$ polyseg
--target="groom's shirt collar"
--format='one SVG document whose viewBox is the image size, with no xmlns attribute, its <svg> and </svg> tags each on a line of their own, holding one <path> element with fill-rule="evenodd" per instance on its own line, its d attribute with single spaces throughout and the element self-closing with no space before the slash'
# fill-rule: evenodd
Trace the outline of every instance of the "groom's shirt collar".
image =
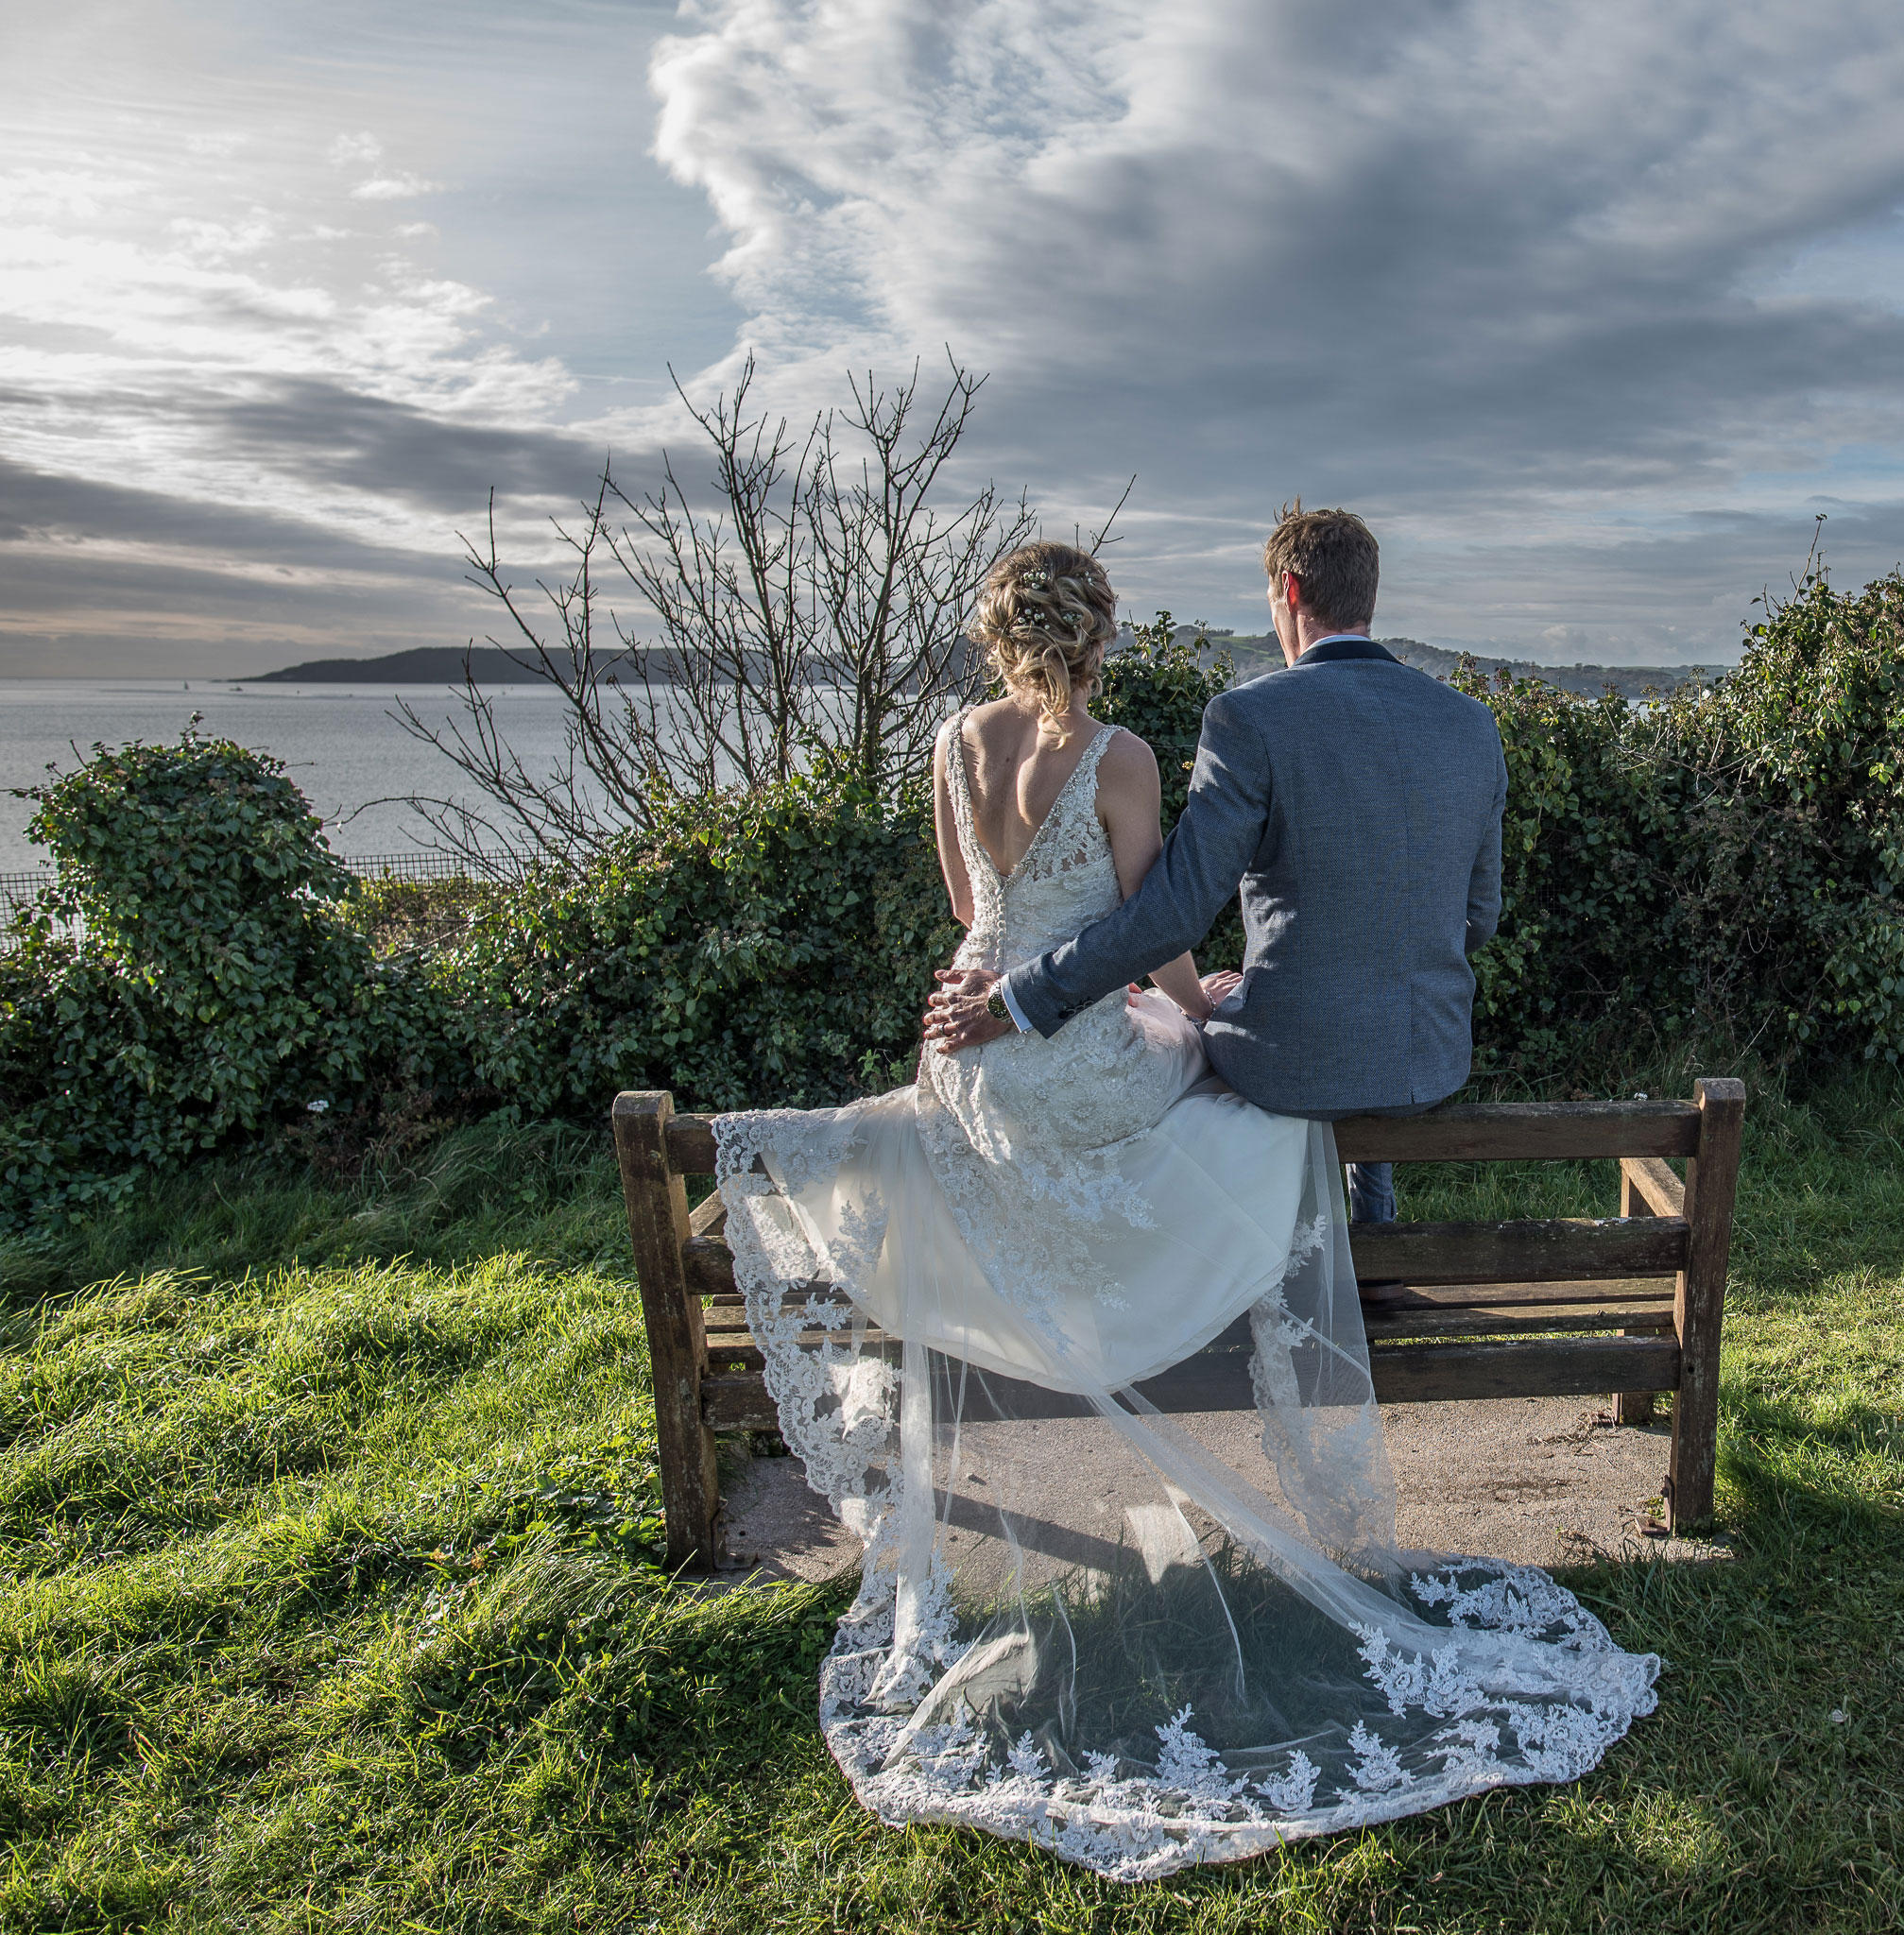
<svg viewBox="0 0 1904 1935">
<path fill-rule="evenodd" d="M 1316 641 L 1299 655 L 1293 670 L 1309 665 L 1346 660 L 1371 659 L 1399 663 L 1393 655 L 1365 636 L 1355 634 L 1337 634 Z"/>
</svg>

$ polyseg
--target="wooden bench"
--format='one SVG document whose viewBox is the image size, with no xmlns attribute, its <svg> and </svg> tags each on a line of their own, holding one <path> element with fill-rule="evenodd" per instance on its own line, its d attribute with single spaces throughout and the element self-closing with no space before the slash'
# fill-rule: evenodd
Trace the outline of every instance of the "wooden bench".
<svg viewBox="0 0 1904 1935">
<path fill-rule="evenodd" d="M 1676 1530 L 1709 1519 L 1714 1489 L 1720 1338 L 1745 1096 L 1737 1079 L 1700 1080 L 1694 1101 L 1452 1105 L 1409 1119 L 1353 1118 L 1334 1125 L 1343 1160 L 1397 1162 L 1618 1158 L 1622 1177 L 1619 1218 L 1351 1225 L 1377 1399 L 1385 1402 L 1615 1393 L 1621 1422 L 1641 1422 L 1657 1393 L 1672 1393 L 1668 1512 Z M 667 1091 L 627 1091 L 614 1101 L 613 1129 L 651 1354 L 669 1564 L 711 1567 L 721 1556 L 715 1433 L 778 1427 L 735 1282 L 717 1194 L 689 1212 L 683 1178 L 715 1171 L 711 1118 L 676 1114 Z M 1244 1318 L 1202 1351 L 1139 1388 L 1163 1411 L 1183 1413 L 1250 1408 L 1248 1322 Z M 1050 1393 L 1052 1416 L 1074 1413 L 1079 1401 Z M 1683 1183 L 1667 1159 L 1685 1159 Z"/>
</svg>

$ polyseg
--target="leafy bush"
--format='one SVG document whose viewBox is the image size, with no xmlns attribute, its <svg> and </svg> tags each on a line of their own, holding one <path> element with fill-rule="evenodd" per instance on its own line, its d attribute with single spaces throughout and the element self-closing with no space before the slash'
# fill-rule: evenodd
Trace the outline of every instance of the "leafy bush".
<svg viewBox="0 0 1904 1935">
<path fill-rule="evenodd" d="M 958 944 L 935 857 L 929 799 L 917 793 L 883 800 L 852 777 L 821 771 L 772 788 L 663 801 L 651 833 L 630 836 L 576 876 L 484 900 L 437 970 L 468 1030 L 463 1042 L 481 1078 L 530 1116 L 595 1114 L 619 1087 L 670 1087 L 683 1107 L 829 1106 L 911 1078 L 932 973 Z M 1181 811 L 1205 703 L 1228 681 L 1227 663 L 1205 671 L 1164 612 L 1108 670 L 1099 714 L 1142 734 L 1158 751 L 1169 820 Z M 1241 930 L 1224 938 L 1240 960 Z"/>
<path fill-rule="evenodd" d="M 628 836 L 571 880 L 550 879 L 484 904 L 436 968 L 478 1075 L 527 1116 L 597 1115 L 619 1087 L 671 1087 L 684 1106 L 829 1105 L 908 1077 L 932 973 L 957 943 L 931 838 L 929 807 L 914 796 L 888 804 L 852 779 L 811 775 L 758 791 L 663 800 L 651 833 Z"/>
<path fill-rule="evenodd" d="M 241 1132 L 344 1100 L 441 1058 L 443 1037 L 417 973 L 374 963 L 368 942 L 334 907 L 350 880 L 322 845 L 318 824 L 277 761 L 189 729 L 177 745 L 97 748 L 87 764 L 27 795 L 39 803 L 29 831 L 54 853 L 59 883 L 26 921 L 20 946 L 0 960 L 0 1167 L 12 1214 L 70 1210 L 121 1194 L 140 1170 L 166 1167 Z"/>
<path fill-rule="evenodd" d="M 1750 631 L 1741 664 L 1707 689 L 1687 688 L 1637 711 L 1614 697 L 1577 699 L 1535 681 L 1458 681 L 1492 706 L 1502 733 L 1511 783 L 1504 830 L 1504 902 L 1501 934 L 1477 960 L 1477 1063 L 1485 1070 L 1553 1076 L 1643 1062 L 1661 1049 L 1694 1040 L 1793 1068 L 1860 1056 L 1895 1063 L 1904 1041 L 1904 576 L 1895 574 L 1844 596 L 1811 572 Z"/>
</svg>

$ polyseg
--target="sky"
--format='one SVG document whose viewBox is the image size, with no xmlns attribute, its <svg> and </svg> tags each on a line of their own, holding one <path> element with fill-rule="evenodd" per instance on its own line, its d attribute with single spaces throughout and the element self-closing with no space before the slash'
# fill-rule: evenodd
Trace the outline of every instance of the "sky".
<svg viewBox="0 0 1904 1935">
<path fill-rule="evenodd" d="M 1054 536 L 1093 524 L 1136 476 L 1107 562 L 1127 608 L 1262 631 L 1261 539 L 1284 501 L 1355 506 L 1383 543 L 1378 633 L 1563 663 L 1727 662 L 1762 589 L 1789 587 L 1820 515 L 1833 579 L 1859 584 L 1904 558 L 1904 24 L 1894 0 L 538 0 L 0 2 L 9 110 L 0 132 L 0 676 L 245 676 L 299 659 L 463 642 L 493 623 L 464 579 L 457 533 L 479 531 L 493 488 L 506 559 L 524 581 L 555 563 L 550 522 L 586 493 L 606 454 L 638 490 L 671 449 L 687 481 L 707 475 L 669 375 L 705 403 L 758 354 L 757 397 L 794 419 L 845 400 L 849 371 L 934 379 L 949 351 L 989 377 L 953 483 L 1027 489 Z"/>
</svg>

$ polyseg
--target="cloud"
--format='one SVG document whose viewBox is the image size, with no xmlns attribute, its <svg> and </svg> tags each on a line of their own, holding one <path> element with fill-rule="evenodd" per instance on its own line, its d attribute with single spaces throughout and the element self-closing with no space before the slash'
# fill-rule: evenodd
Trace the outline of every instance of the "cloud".
<svg viewBox="0 0 1904 1935">
<path fill-rule="evenodd" d="M 374 165 L 382 159 L 384 148 L 380 139 L 367 131 L 354 134 L 338 134 L 328 148 L 328 159 L 334 168 L 360 164 Z"/>
<path fill-rule="evenodd" d="M 1283 498 L 1355 502 L 1383 537 L 1382 629 L 1571 659 L 1712 658 L 1730 650 L 1752 593 L 1802 558 L 1819 508 L 1839 578 L 1870 576 L 1904 554 L 1904 55 L 1892 0 L 1610 0 L 1588 9 L 1552 0 L 423 0 L 260 9 L 236 0 L 74 1 L 26 16 L 8 51 L 17 102 L 0 141 L 0 545 L 8 649 L 127 653 L 200 670 L 191 613 L 249 670 L 264 640 L 297 638 L 300 657 L 468 636 L 453 529 L 476 524 L 496 484 L 509 553 L 531 574 L 554 555 L 545 519 L 584 489 L 604 446 L 638 488 L 662 438 L 682 438 L 666 367 L 710 397 L 749 345 L 763 352 L 762 399 L 791 415 L 841 401 L 847 370 L 935 369 L 947 343 L 990 376 L 966 474 L 1029 488 L 1055 530 L 1091 521 L 1140 472 L 1112 565 L 1128 603 L 1260 630 L 1261 528 Z M 653 48 L 653 109 L 630 84 Z"/>
<path fill-rule="evenodd" d="M 346 636 L 362 650 L 396 650 L 423 637 L 462 638 L 482 621 L 450 555 L 395 549 L 276 508 L 193 502 L 172 492 L 37 471 L 0 456 L 0 553 L 6 559 L 8 597 L 0 618 L 0 676 L 106 676 L 156 658 L 180 677 L 265 670 L 290 656 L 309 656 Z"/>
<path fill-rule="evenodd" d="M 1904 40 L 1881 0 L 1698 0 L 1666 10 L 1639 0 L 1381 0 L 1350 9 L 1312 0 L 1012 5 L 1006 0 L 853 0 L 823 10 L 783 0 L 730 0 L 657 48 L 658 158 L 708 197 L 729 244 L 720 265 L 783 385 L 819 396 L 843 360 L 894 365 L 944 342 L 991 371 L 985 458 L 1086 516 L 1137 469 L 1141 483 L 1120 573 L 1161 590 L 1199 570 L 1214 618 L 1256 597 L 1250 541 L 1283 497 L 1363 504 L 1391 539 L 1391 583 L 1458 570 L 1482 591 L 1478 622 L 1652 652 L 1706 626 L 1722 555 L 1701 519 L 1805 528 L 1804 502 L 1822 490 L 1868 504 L 1873 565 L 1904 550 L 1899 475 L 1881 455 L 1904 436 L 1904 314 L 1882 295 L 1879 259 L 1896 287 L 1904 178 Z M 1679 539 L 1710 562 L 1642 623 L 1615 610 L 1620 558 Z M 1490 604 L 1489 585 L 1560 569 L 1585 551 L 1614 568 L 1584 610 L 1577 591 Z M 1858 232 L 1865 253 L 1817 255 L 1834 234 Z"/>
<path fill-rule="evenodd" d="M 401 172 L 370 178 L 358 183 L 351 191 L 352 198 L 361 200 L 386 200 L 405 198 L 442 192 L 445 184 L 408 173 Z"/>
<path fill-rule="evenodd" d="M 557 358 L 527 358 L 484 327 L 489 298 L 458 279 L 424 273 L 404 254 L 312 256 L 279 210 L 252 205 L 240 217 L 181 216 L 155 222 L 127 183 L 112 197 L 77 171 L 60 181 L 0 181 L 14 218 L 0 229 L 0 306 L 15 340 L 0 350 L 0 425 L 15 456 L 46 471 L 176 492 L 202 504 L 276 503 L 305 514 L 357 522 L 373 540 L 406 546 L 423 541 L 415 471 L 360 476 L 348 505 L 326 496 L 334 480 L 317 451 L 380 410 L 407 425 L 413 439 L 434 423 L 447 452 L 460 424 L 550 426 L 575 385 Z M 244 433 L 244 424 L 268 416 L 279 427 L 276 448 Z M 449 459 L 442 474 L 467 484 L 462 466 Z M 285 398 L 316 399 L 304 420 Z M 427 492 L 431 529 L 443 494 Z M 99 209 L 95 223 L 74 212 Z"/>
</svg>

